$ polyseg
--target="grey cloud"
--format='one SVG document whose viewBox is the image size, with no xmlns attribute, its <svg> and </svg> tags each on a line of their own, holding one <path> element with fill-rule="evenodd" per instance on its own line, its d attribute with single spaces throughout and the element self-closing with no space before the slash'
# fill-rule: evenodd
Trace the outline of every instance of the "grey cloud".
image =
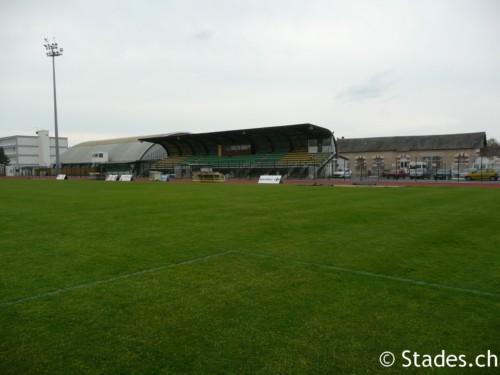
<svg viewBox="0 0 500 375">
<path fill-rule="evenodd" d="M 206 42 L 210 40 L 214 35 L 214 32 L 207 30 L 203 30 L 193 35 L 195 39 L 196 39 L 202 42 Z"/>
<path fill-rule="evenodd" d="M 368 77 L 364 82 L 352 86 L 339 93 L 336 97 L 338 100 L 345 101 L 361 101 L 371 99 L 385 99 L 390 94 L 390 90 L 398 80 L 396 73 L 392 70 L 387 70 Z"/>
</svg>

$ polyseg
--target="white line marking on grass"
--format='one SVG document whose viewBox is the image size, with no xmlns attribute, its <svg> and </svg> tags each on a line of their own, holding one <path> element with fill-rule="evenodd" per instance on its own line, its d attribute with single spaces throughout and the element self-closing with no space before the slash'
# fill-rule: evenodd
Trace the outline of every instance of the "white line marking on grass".
<svg viewBox="0 0 500 375">
<path fill-rule="evenodd" d="M 219 257 L 230 254 L 237 254 L 262 258 L 270 259 L 309 266 L 313 266 L 342 272 L 388 280 L 401 282 L 428 287 L 450 290 L 460 292 L 492 297 L 500 297 L 500 294 L 496 293 L 457 287 L 398 277 L 352 269 L 325 264 L 304 261 L 283 257 L 243 251 L 232 250 L 222 252 L 209 255 L 188 260 L 152 268 L 118 276 L 103 280 L 76 285 L 48 292 L 40 293 L 35 295 L 14 300 L 0 303 L 0 307 L 15 305 L 30 301 L 37 300 L 42 298 L 66 293 L 74 290 L 92 287 L 98 285 L 106 284 L 120 280 L 155 272 L 180 266 L 192 264 L 213 258 Z"/>
<path fill-rule="evenodd" d="M 213 258 L 218 257 L 235 252 L 231 251 L 226 251 L 197 258 L 152 268 L 118 276 L 103 280 L 90 282 L 72 286 L 48 292 L 40 293 L 32 296 L 26 297 L 11 301 L 0 303 L 0 307 L 14 305 L 51 296 L 57 295 L 79 289 L 92 287 L 98 285 L 107 284 L 116 281 L 159 271 L 180 266 L 192 264 Z"/>
<path fill-rule="evenodd" d="M 241 251 L 233 251 L 233 253 L 238 253 L 244 255 L 248 255 L 256 257 L 272 259 L 282 261 L 309 266 L 314 266 L 333 270 L 343 272 L 359 275 L 370 277 L 401 282 L 422 286 L 443 289 L 452 290 L 458 292 L 468 293 L 485 296 L 494 297 L 500 297 L 500 294 L 491 292 L 463 288 L 440 284 L 393 276 L 346 268 L 325 264 L 308 262 L 284 257 Z"/>
</svg>

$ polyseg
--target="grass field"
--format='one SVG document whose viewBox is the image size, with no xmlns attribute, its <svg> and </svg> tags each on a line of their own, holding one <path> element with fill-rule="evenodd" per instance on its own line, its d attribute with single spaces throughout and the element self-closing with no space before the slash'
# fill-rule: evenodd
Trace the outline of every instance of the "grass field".
<svg viewBox="0 0 500 375">
<path fill-rule="evenodd" d="M 489 351 L 500 356 L 500 218 L 500 190 L 450 187 L 362 188 L 163 183 L 137 183 L 3 179 L 0 184 L 0 374 L 288 374 L 380 374 L 402 373 L 404 363 L 403 350 L 435 356 L 442 353 L 467 356 L 467 362 Z M 411 365 L 407 373 L 486 373 L 486 368 L 417 368 Z M 392 367 L 382 367 L 378 358 L 384 351 L 394 352 L 396 361 Z"/>
</svg>

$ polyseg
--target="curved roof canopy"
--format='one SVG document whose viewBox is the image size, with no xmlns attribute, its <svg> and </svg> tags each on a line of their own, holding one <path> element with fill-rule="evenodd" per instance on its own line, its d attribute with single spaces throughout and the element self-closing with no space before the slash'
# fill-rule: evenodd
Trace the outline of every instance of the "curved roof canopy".
<svg viewBox="0 0 500 375">
<path fill-rule="evenodd" d="M 65 164 L 78 164 L 91 163 L 92 161 L 91 156 L 93 153 L 104 152 L 108 153 L 108 163 L 123 163 L 139 161 L 155 145 L 149 142 L 143 142 L 137 137 L 130 137 L 128 138 L 124 138 L 104 140 L 84 142 L 76 145 L 70 148 L 61 155 L 62 163 Z"/>
<path fill-rule="evenodd" d="M 216 153 L 219 145 L 251 145 L 253 152 L 261 152 L 292 151 L 298 149 L 307 149 L 307 143 L 308 139 L 329 139 L 333 137 L 333 133 L 328 129 L 311 124 L 310 123 L 270 127 L 245 129 L 193 134 L 189 133 L 180 133 L 163 136 L 147 137 L 142 138 L 139 140 L 161 144 L 170 156 L 179 155 L 208 154 Z"/>
</svg>

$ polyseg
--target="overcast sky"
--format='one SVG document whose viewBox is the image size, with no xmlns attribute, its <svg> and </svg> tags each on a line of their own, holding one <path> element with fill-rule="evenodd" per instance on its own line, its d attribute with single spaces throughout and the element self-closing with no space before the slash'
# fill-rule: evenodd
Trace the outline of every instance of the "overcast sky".
<svg viewBox="0 0 500 375">
<path fill-rule="evenodd" d="M 59 136 L 68 137 L 71 146 L 84 141 L 175 132 L 200 132 L 306 123 L 312 123 L 333 130 L 336 137 L 354 138 L 399 135 L 424 135 L 486 131 L 487 137 L 500 138 L 500 0 L 488 0 L 166 0 L 0 0 L 0 136 L 34 135 L 37 130 L 48 130 L 54 136 L 54 126 L 51 58 L 46 56 L 44 37 L 54 38 L 65 51 L 56 60 L 56 69 Z"/>
</svg>

